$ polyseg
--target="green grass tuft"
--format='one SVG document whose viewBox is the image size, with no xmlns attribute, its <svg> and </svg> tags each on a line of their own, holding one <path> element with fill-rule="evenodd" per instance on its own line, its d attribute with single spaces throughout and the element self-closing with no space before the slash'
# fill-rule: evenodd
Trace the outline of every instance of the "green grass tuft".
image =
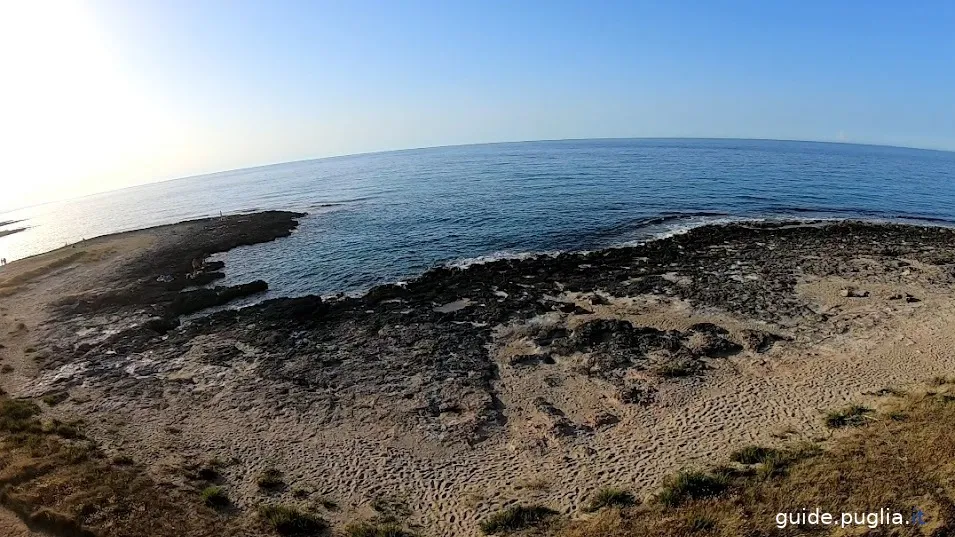
<svg viewBox="0 0 955 537">
<path fill-rule="evenodd" d="M 223 487 L 217 486 L 209 486 L 202 490 L 200 497 L 204 504 L 210 507 L 224 507 L 229 505 L 230 501 Z"/>
<path fill-rule="evenodd" d="M 517 505 L 495 514 L 480 524 L 481 531 L 486 534 L 495 534 L 522 530 L 536 526 L 558 513 L 553 510 L 543 506 L 525 506 Z"/>
<path fill-rule="evenodd" d="M 289 506 L 275 505 L 268 505 L 259 507 L 259 514 L 267 523 L 281 535 L 289 537 L 306 536 L 320 533 L 328 530 L 328 523 L 323 519 L 314 515 Z"/>
<path fill-rule="evenodd" d="M 589 503 L 585 509 L 588 512 L 595 512 L 606 507 L 625 507 L 635 504 L 636 500 L 632 494 L 625 490 L 613 488 L 605 488 L 600 490 L 591 498 Z"/>
<path fill-rule="evenodd" d="M 681 378 L 691 376 L 697 372 L 697 367 L 688 362 L 675 362 L 659 366 L 653 370 L 662 377 L 667 378 Z"/>
<path fill-rule="evenodd" d="M 672 507 L 677 506 L 688 500 L 702 499 L 717 496 L 726 490 L 729 484 L 728 476 L 723 472 L 711 473 L 684 470 L 664 481 L 664 488 L 660 493 L 657 498 L 660 503 Z"/>
<path fill-rule="evenodd" d="M 31 401 L 14 399 L 5 399 L 0 402 L 0 430 L 16 433 L 19 432 L 41 432 L 42 427 L 36 417 L 40 413 L 40 409 L 36 404 Z"/>
<path fill-rule="evenodd" d="M 43 396 L 41 400 L 46 404 L 51 407 L 55 406 L 64 401 L 70 396 L 65 392 L 58 392 Z"/>
<path fill-rule="evenodd" d="M 825 419 L 826 425 L 831 428 L 858 427 L 865 424 L 874 411 L 872 409 L 859 405 L 852 405 L 838 411 L 832 411 L 826 414 Z"/>
<path fill-rule="evenodd" d="M 778 458 L 781 456 L 781 452 L 777 449 L 755 446 L 748 446 L 738 450 L 731 454 L 730 458 L 732 461 L 747 465 L 760 464 L 765 462 L 769 459 Z"/>
<path fill-rule="evenodd" d="M 356 524 L 350 525 L 345 528 L 345 537 L 415 537 L 415 534 L 404 529 L 399 525 L 395 523 L 377 523 L 364 522 Z"/>
<path fill-rule="evenodd" d="M 261 474 L 258 476 L 257 481 L 258 486 L 262 489 L 269 490 L 276 490 L 281 488 L 285 485 L 282 472 L 275 468 L 270 467 L 263 470 Z"/>
<path fill-rule="evenodd" d="M 715 520 L 709 516 L 697 514 L 687 518 L 687 530 L 692 533 L 701 532 L 705 532 L 713 530 L 717 524 Z"/>
</svg>

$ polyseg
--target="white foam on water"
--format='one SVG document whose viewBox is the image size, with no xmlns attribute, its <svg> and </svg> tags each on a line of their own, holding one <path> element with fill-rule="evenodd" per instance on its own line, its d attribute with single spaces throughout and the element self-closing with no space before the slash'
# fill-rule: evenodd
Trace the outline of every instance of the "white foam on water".
<svg viewBox="0 0 955 537">
<path fill-rule="evenodd" d="M 443 266 L 450 268 L 464 269 L 474 265 L 484 264 L 502 260 L 518 260 L 527 259 L 539 256 L 555 256 L 563 252 L 560 251 L 520 252 L 509 250 L 504 250 L 481 256 L 466 258 L 462 258 L 445 263 Z"/>
</svg>

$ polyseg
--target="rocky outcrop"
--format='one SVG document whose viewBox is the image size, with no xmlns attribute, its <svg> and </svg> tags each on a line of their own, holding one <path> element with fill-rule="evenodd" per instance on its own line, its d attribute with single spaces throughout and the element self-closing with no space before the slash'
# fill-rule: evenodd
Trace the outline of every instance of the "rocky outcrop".
<svg viewBox="0 0 955 537">
<path fill-rule="evenodd" d="M 262 280 L 257 280 L 249 283 L 226 287 L 220 286 L 211 289 L 205 288 L 181 292 L 173 299 L 169 307 L 169 312 L 173 315 L 182 315 L 194 313 L 205 309 L 223 305 L 233 300 L 259 293 L 265 292 L 268 288 L 268 284 Z"/>
</svg>

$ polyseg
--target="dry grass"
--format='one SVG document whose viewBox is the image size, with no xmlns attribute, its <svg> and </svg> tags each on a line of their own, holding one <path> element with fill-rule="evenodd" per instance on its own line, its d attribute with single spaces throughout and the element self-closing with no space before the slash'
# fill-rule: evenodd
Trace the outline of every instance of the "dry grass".
<svg viewBox="0 0 955 537">
<path fill-rule="evenodd" d="M 833 428 L 853 427 L 865 425 L 871 418 L 873 410 L 860 405 L 852 405 L 843 409 L 827 413 L 825 417 L 825 422 L 828 427 Z"/>
<path fill-rule="evenodd" d="M 207 506 L 215 508 L 227 507 L 230 503 L 227 493 L 223 487 L 214 485 L 205 488 L 201 491 L 200 496 L 201 501 Z"/>
<path fill-rule="evenodd" d="M 218 520 L 214 513 L 183 493 L 160 486 L 142 474 L 141 468 L 115 466 L 92 442 L 84 439 L 78 425 L 44 420 L 39 406 L 30 401 L 0 397 L 0 505 L 11 511 L 32 528 L 50 535 L 117 537 L 148 535 L 155 537 L 210 537 L 220 535 L 231 525 Z"/>
<path fill-rule="evenodd" d="M 613 488 L 605 488 L 597 491 L 590 499 L 585 511 L 594 512 L 607 507 L 626 507 L 636 503 L 636 498 L 629 492 L 621 489 Z"/>
<path fill-rule="evenodd" d="M 415 534 L 408 531 L 398 524 L 391 522 L 380 523 L 374 522 L 364 522 L 353 524 L 346 527 L 344 533 L 346 537 L 415 537 Z"/>
<path fill-rule="evenodd" d="M 730 457 L 732 461 L 747 465 L 761 464 L 769 460 L 780 458 L 781 452 L 776 449 L 757 446 L 747 446 L 734 452 Z"/>
<path fill-rule="evenodd" d="M 537 505 L 530 506 L 516 505 L 494 514 L 479 525 L 482 532 L 489 535 L 506 533 L 519 531 L 538 526 L 550 518 L 554 517 L 558 512 L 546 507 Z"/>
<path fill-rule="evenodd" d="M 285 487 L 285 483 L 283 477 L 283 473 L 279 470 L 273 467 L 268 467 L 259 474 L 256 482 L 260 489 L 271 491 L 279 490 Z"/>
<path fill-rule="evenodd" d="M 309 536 L 321 534 L 327 531 L 328 525 L 326 521 L 312 514 L 290 506 L 275 505 L 260 506 L 259 512 L 261 516 L 279 535 L 292 537 L 297 536 Z"/>
<path fill-rule="evenodd" d="M 900 398 L 881 416 L 870 410 L 846 412 L 845 416 L 866 416 L 867 427 L 849 430 L 825 451 L 803 445 L 787 449 L 745 448 L 736 453 L 735 459 L 752 466 L 706 473 L 686 471 L 668 481 L 659 501 L 625 509 L 603 510 L 592 519 L 566 522 L 548 535 L 563 537 L 620 537 L 638 535 L 672 537 L 693 535 L 732 536 L 807 535 L 950 535 L 955 534 L 955 394 L 949 384 L 928 393 Z M 920 528 L 909 526 L 892 531 L 857 528 L 848 533 L 835 527 L 775 528 L 776 513 L 818 508 L 831 512 L 878 512 L 882 507 L 902 514 L 907 521 L 914 506 L 924 511 L 927 524 Z M 709 478 L 722 474 L 722 490 Z M 891 414 L 903 414 L 904 420 L 880 419 Z"/>
</svg>

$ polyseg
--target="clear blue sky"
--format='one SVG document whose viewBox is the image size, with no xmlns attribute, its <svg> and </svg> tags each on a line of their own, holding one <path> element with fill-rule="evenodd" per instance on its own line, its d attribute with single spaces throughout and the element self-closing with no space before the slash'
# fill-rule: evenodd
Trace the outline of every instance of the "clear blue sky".
<svg viewBox="0 0 955 537">
<path fill-rule="evenodd" d="M 102 96 L 95 115 L 76 118 L 82 123 L 100 125 L 99 138 L 79 130 L 56 143 L 87 139 L 80 153 L 103 152 L 102 158 L 90 158 L 89 170 L 56 169 L 62 177 L 42 184 L 96 189 L 257 164 L 387 149 L 492 141 L 601 137 L 744 137 L 844 141 L 955 150 L 955 1 L 885 2 L 528 2 L 441 2 L 112 0 L 90 2 L 84 9 L 95 51 L 82 57 L 102 56 L 92 72 L 105 82 L 88 90 Z M 43 151 L 57 149 L 39 136 Z"/>
</svg>

